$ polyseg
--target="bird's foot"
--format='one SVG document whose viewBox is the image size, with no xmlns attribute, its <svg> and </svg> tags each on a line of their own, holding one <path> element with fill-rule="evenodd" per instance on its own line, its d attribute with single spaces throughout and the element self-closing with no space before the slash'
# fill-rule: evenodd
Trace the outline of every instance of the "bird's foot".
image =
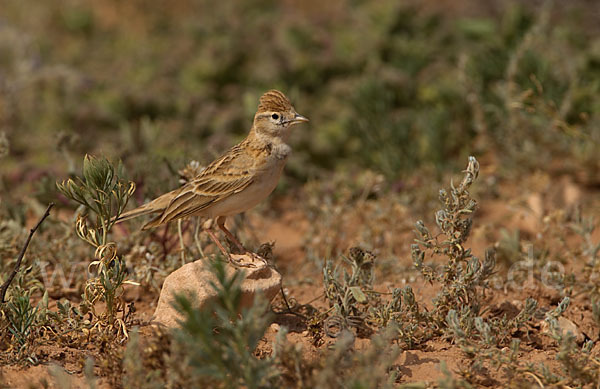
<svg viewBox="0 0 600 389">
<path fill-rule="evenodd" d="M 231 265 L 237 268 L 259 268 L 263 267 L 268 266 L 267 260 L 254 252 L 247 251 L 243 254 L 229 254 L 227 257 Z"/>
<path fill-rule="evenodd" d="M 244 255 L 236 254 L 230 254 L 227 256 L 230 264 L 236 268 L 256 268 L 257 266 L 254 262 L 254 258 L 250 255 L 242 254 Z M 251 261 L 253 262 L 248 261 L 248 257 L 253 260 Z"/>
<path fill-rule="evenodd" d="M 268 264 L 268 261 L 264 258 L 256 253 L 249 251 L 247 251 L 246 254 L 251 258 L 253 262 L 260 261 L 262 261 L 265 266 L 269 265 Z"/>
</svg>

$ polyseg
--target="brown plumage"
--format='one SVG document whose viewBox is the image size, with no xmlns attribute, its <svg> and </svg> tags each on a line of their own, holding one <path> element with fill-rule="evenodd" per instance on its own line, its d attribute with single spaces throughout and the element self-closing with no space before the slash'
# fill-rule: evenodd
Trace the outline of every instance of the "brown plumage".
<svg viewBox="0 0 600 389">
<path fill-rule="evenodd" d="M 156 217 L 146 224 L 143 229 L 152 228 L 174 220 L 190 216 L 201 216 L 217 219 L 217 223 L 228 236 L 233 237 L 224 226 L 225 217 L 243 212 L 253 207 L 269 195 L 276 185 L 291 149 L 285 142 L 292 126 L 309 120 L 297 113 L 285 95 L 277 90 L 270 90 L 261 97 L 252 127 L 247 138 L 210 164 L 196 177 L 182 187 L 167 193 L 131 211 L 122 214 L 117 220 L 119 222 L 143 215 L 156 214 Z"/>
<path fill-rule="evenodd" d="M 284 112 L 293 109 L 292 105 L 285 95 L 281 92 L 277 90 L 271 90 L 260 96 L 258 108 L 256 113 L 273 112 Z"/>
</svg>

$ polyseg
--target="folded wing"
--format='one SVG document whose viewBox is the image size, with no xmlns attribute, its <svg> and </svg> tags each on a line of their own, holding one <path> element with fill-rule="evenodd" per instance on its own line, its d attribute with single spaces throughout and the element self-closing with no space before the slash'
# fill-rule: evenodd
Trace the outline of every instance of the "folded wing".
<svg viewBox="0 0 600 389">
<path fill-rule="evenodd" d="M 184 217 L 200 214 L 210 206 L 236 193 L 241 192 L 253 182 L 252 166 L 254 161 L 244 153 L 238 144 L 223 156 L 212 163 L 196 178 L 178 190 L 171 192 L 170 200 L 167 204 L 159 203 L 162 207 L 158 210 L 160 214 L 142 228 L 147 229 Z M 159 201 L 164 195 L 153 201 Z"/>
</svg>

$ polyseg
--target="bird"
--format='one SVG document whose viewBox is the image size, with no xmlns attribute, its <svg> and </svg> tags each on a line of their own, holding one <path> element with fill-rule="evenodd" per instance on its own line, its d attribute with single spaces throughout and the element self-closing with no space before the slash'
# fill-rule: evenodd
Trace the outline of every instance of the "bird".
<svg viewBox="0 0 600 389">
<path fill-rule="evenodd" d="M 196 216 L 215 220 L 217 225 L 236 247 L 244 253 L 249 253 L 239 241 L 225 226 L 226 218 L 249 210 L 268 197 L 276 187 L 292 148 L 287 143 L 292 127 L 298 124 L 309 121 L 308 117 L 298 114 L 286 96 L 280 91 L 272 89 L 260 96 L 258 107 L 250 130 L 246 138 L 212 162 L 196 176 L 184 185 L 130 211 L 123 213 L 116 218 L 115 223 L 146 215 L 156 216 L 141 228 L 145 230 L 159 226 L 181 218 Z M 207 232 L 219 249 L 233 265 L 239 265 L 225 249 L 210 227 Z"/>
</svg>

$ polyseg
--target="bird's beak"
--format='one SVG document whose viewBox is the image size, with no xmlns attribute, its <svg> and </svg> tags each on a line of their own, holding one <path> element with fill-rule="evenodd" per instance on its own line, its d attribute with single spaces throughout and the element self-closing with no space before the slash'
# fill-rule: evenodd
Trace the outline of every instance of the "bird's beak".
<svg viewBox="0 0 600 389">
<path fill-rule="evenodd" d="M 294 117 L 291 121 L 292 123 L 309 122 L 309 119 L 304 116 L 297 113 L 296 113 Z"/>
</svg>

